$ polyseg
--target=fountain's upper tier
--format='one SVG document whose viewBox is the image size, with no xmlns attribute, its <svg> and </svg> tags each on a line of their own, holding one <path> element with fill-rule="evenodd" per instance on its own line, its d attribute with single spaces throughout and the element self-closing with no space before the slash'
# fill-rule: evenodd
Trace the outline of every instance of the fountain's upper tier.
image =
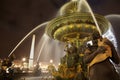
<svg viewBox="0 0 120 80">
<path fill-rule="evenodd" d="M 47 25 L 46 30 L 46 32 L 48 35 L 50 37 L 64 42 L 78 38 L 80 39 L 78 40 L 83 40 L 90 37 L 94 32 L 98 32 L 98 28 L 96 27 L 95 22 L 91 14 L 88 10 L 87 7 L 80 2 L 76 1 L 72 1 L 67 3 L 60 9 L 60 16 L 57 17 L 50 21 L 51 22 Z M 103 34 L 108 30 L 109 24 L 108 26 L 108 22 L 103 16 L 96 14 L 95 13 L 95 17 L 99 26 L 101 33 Z M 82 5 L 79 5 L 80 4 Z"/>
<path fill-rule="evenodd" d="M 60 15 L 69 14 L 69 13 L 82 12 L 90 12 L 85 2 L 83 1 L 85 0 L 73 0 L 69 2 L 62 6 L 60 10 L 59 11 Z"/>
</svg>

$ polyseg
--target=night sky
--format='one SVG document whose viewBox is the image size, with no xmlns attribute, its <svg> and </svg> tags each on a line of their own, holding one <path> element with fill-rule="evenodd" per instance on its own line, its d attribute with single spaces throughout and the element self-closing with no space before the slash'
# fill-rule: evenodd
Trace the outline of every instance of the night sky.
<svg viewBox="0 0 120 80">
<path fill-rule="evenodd" d="M 4 58 L 7 57 L 12 50 L 23 37 L 34 28 L 38 25 L 46 21 L 53 19 L 55 16 L 60 7 L 69 0 L 0 0 L 0 58 Z M 106 16 L 104 15 L 115 14 L 120 14 L 120 0 L 88 0 L 88 2 L 90 5 L 93 11 L 94 12 Z M 25 40 L 22 44 L 14 53 L 15 54 L 17 58 L 21 58 L 21 56 L 28 56 L 30 51 L 31 39 L 31 35 L 29 38 Z M 38 40 L 42 34 L 43 30 L 42 28 L 42 31 L 38 31 L 36 32 Z M 120 26 L 116 27 L 118 28 L 115 28 L 116 30 L 119 29 Z M 116 34 L 120 34 L 120 32 L 116 32 L 118 33 Z M 119 40 L 118 43 L 120 43 Z"/>
</svg>

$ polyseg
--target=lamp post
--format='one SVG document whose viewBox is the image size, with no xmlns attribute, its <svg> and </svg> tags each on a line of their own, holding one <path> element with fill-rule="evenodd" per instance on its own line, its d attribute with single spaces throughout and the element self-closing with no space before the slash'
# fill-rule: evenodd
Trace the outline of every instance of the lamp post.
<svg viewBox="0 0 120 80">
<path fill-rule="evenodd" d="M 25 62 L 26 60 L 26 58 L 22 58 L 22 61 Z"/>
<path fill-rule="evenodd" d="M 25 66 L 26 58 L 24 58 L 26 57 L 22 58 L 22 63 L 23 67 L 22 69 L 24 72 Z"/>
<path fill-rule="evenodd" d="M 54 63 L 53 62 L 52 58 L 50 61 L 50 64 Z"/>
</svg>

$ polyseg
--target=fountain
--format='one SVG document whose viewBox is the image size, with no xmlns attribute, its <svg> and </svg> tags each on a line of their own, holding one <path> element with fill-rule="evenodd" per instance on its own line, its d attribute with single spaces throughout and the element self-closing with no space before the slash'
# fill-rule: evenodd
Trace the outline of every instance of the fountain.
<svg viewBox="0 0 120 80">
<path fill-rule="evenodd" d="M 45 25 L 47 25 L 45 29 L 45 32 L 42 37 L 40 41 L 40 46 L 37 46 L 40 48 L 37 55 L 36 62 L 38 65 L 42 55 L 42 58 L 50 60 L 50 64 L 48 67 L 49 71 L 51 72 L 52 76 L 54 76 L 56 80 L 88 80 L 88 73 L 87 64 L 85 64 L 83 59 L 84 57 L 84 53 L 86 48 L 86 44 L 88 44 L 88 43 L 92 45 L 90 41 L 93 39 L 93 34 L 99 34 L 102 36 L 107 32 L 110 26 L 110 24 L 108 20 L 105 17 L 98 14 L 94 14 L 91 9 L 86 0 L 71 0 L 71 1 L 62 6 L 59 12 L 60 13 L 59 16 L 48 22 L 46 22 L 38 26 L 25 36 L 11 52 L 9 56 L 13 53 L 20 44 L 30 35 L 36 30 L 42 26 Z M 51 62 L 50 58 L 47 58 L 51 55 L 48 53 L 56 53 L 52 55 L 54 55 L 55 59 L 53 60 L 57 62 L 55 63 L 60 63 L 56 71 L 54 64 L 53 66 L 53 61 Z M 44 53 L 47 57 L 44 56 L 43 58 L 42 53 Z M 61 57 L 59 61 L 58 54 L 60 58 Z M 66 53 L 63 55 L 64 51 Z M 54 44 L 54 46 L 50 46 Z M 53 47 L 54 49 L 54 50 L 52 49 Z M 42 51 L 44 50 L 45 52 Z M 63 47 L 64 46 L 66 47 Z"/>
<path fill-rule="evenodd" d="M 49 22 L 46 28 L 46 33 L 49 37 L 59 41 L 65 43 L 66 45 L 65 49 L 66 55 L 63 55 L 65 56 L 61 58 L 60 64 L 57 71 L 54 71 L 53 66 L 52 69 L 53 70 L 52 74 L 56 79 L 57 80 L 88 80 L 87 74 L 88 74 L 87 66 L 84 62 L 83 60 L 84 56 L 84 52 L 86 48 L 85 45 L 86 47 L 87 42 L 92 40 L 93 34 L 97 34 L 98 32 L 101 36 L 105 33 L 106 33 L 109 28 L 110 25 L 107 19 L 106 19 L 102 16 L 97 14 L 93 14 L 93 13 L 90 7 L 86 1 L 87 0 L 72 0 L 64 5 L 60 10 L 60 16 L 59 16 L 55 18 Z"/>
</svg>

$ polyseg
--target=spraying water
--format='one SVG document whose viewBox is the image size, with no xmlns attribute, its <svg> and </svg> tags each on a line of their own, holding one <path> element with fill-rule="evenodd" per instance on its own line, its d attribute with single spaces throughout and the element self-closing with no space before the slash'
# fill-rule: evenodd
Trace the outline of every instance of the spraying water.
<svg viewBox="0 0 120 80">
<path fill-rule="evenodd" d="M 102 34 L 100 30 L 100 28 L 96 19 L 92 10 L 86 0 L 79 0 L 78 9 L 79 12 L 83 10 L 81 9 L 84 9 L 84 11 L 89 11 L 93 19 L 98 30 L 101 36 Z M 115 38 L 113 28 L 112 30 L 112 26 L 109 22 L 109 27 L 110 27 L 108 31 L 102 36 L 104 37 L 105 36 L 113 42 L 116 47 L 117 47 L 117 43 Z M 106 18 L 108 17 L 107 15 Z"/>
<path fill-rule="evenodd" d="M 78 10 L 79 12 L 84 10 L 85 11 L 89 12 L 87 11 L 89 11 L 94 21 L 99 33 L 100 33 L 101 36 L 102 34 L 100 28 L 96 19 L 92 10 L 86 0 L 77 0 L 79 1 L 78 4 Z"/>
<path fill-rule="evenodd" d="M 41 45 L 40 50 L 38 54 L 37 61 L 38 62 L 43 49 L 45 46 L 45 44 L 48 44 L 49 38 L 46 34 L 43 34 L 43 35 L 40 41 Z"/>
<path fill-rule="evenodd" d="M 41 27 L 49 23 L 49 21 L 45 22 L 41 24 L 36 27 L 31 31 L 24 37 L 22 39 L 15 47 L 10 53 L 8 57 L 10 57 L 11 54 L 12 56 L 12 54 L 21 44 L 25 39 L 35 31 Z"/>
<path fill-rule="evenodd" d="M 52 58 L 48 58 L 49 56 L 49 55 L 53 54 L 55 59 L 53 60 L 57 61 L 60 59 L 57 59 L 61 57 L 59 56 L 63 56 L 64 51 L 62 51 L 64 47 L 62 46 L 64 45 L 60 46 L 59 42 L 51 40 L 46 34 L 43 34 L 42 38 L 40 40 L 40 46 L 38 46 L 39 51 L 37 55 L 36 61 L 39 62 L 39 60 L 41 56 L 42 53 L 46 54 L 44 55 L 46 56 L 41 58 L 50 59 Z M 100 28 L 96 19 L 91 9 L 86 0 L 78 0 L 78 5 L 77 7 L 78 11 L 79 12 L 83 10 L 84 8 L 84 11 L 89 11 L 93 19 L 98 30 L 101 36 L 102 34 L 100 30 Z M 8 57 L 16 50 L 25 39 L 35 31 L 41 27 L 49 23 L 47 22 L 45 22 L 41 24 L 36 27 L 25 36 L 17 45 L 16 47 L 15 45 L 15 47 L 11 52 Z M 73 1 L 77 1 L 77 0 L 71 0 Z M 53 50 L 54 52 L 55 53 L 52 52 Z"/>
<path fill-rule="evenodd" d="M 92 10 L 86 0 L 77 0 L 79 1 L 78 8 L 78 12 L 84 12 L 82 11 L 87 12 L 89 11 L 93 19 L 98 30 L 101 36 L 102 34 L 100 30 L 100 28 L 96 19 L 94 15 Z M 117 43 L 115 37 L 114 32 L 112 28 L 112 26 L 109 22 L 109 27 L 110 27 L 108 31 L 102 36 L 105 37 L 106 37 L 112 41 L 117 48 Z M 106 16 L 106 18 L 108 17 L 110 16 Z M 114 16 L 115 16 L 115 15 L 114 14 Z"/>
<path fill-rule="evenodd" d="M 49 56 L 51 52 L 52 54 L 55 53 L 54 57 L 57 58 L 54 60 L 58 60 L 58 56 L 61 56 L 57 54 L 60 54 L 64 52 L 60 51 L 61 50 L 62 50 L 60 47 L 59 43 L 51 40 L 52 39 L 50 39 L 44 34 L 40 41 L 41 44 L 40 45 L 38 48 L 40 49 L 38 53 L 37 60 L 38 63 L 41 56 L 42 60 L 43 58 L 48 59 L 49 59 Z M 77 6 L 78 12 L 82 11 L 82 9 L 86 9 L 86 11 L 89 11 L 93 19 L 98 30 L 100 34 L 101 35 L 102 35 L 98 24 L 96 19 L 90 7 L 87 2 L 88 1 L 82 0 L 71 0 L 74 1 L 78 1 L 78 5 L 76 4 L 75 3 L 76 8 Z M 43 57 L 42 54 L 43 52 L 46 56 Z M 55 52 L 50 51 L 52 50 Z"/>
</svg>

